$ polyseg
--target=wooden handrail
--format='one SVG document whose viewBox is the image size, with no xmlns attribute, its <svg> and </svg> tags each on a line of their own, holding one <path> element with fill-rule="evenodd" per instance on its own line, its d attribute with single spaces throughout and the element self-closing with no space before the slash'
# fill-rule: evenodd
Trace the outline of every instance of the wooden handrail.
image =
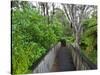
<svg viewBox="0 0 100 75">
<path fill-rule="evenodd" d="M 40 73 L 49 72 L 51 69 L 52 65 L 53 65 L 56 54 L 56 52 L 60 46 L 60 43 L 56 44 L 48 50 L 48 52 L 42 57 L 41 58 L 36 64 L 32 64 L 34 65 L 33 68 L 33 73 Z M 51 55 L 51 56 L 50 57 L 50 55 Z"/>
<path fill-rule="evenodd" d="M 86 69 L 97 69 L 97 65 L 91 62 L 81 51 L 82 50 L 78 50 L 78 48 L 72 47 L 74 46 L 70 44 L 70 45 L 72 52 L 72 56 L 74 64 L 76 67 L 76 69 L 81 70 L 82 68 L 83 70 Z M 75 61 L 76 61 L 76 62 L 75 63 Z M 83 68 L 82 67 L 83 65 Z"/>
</svg>

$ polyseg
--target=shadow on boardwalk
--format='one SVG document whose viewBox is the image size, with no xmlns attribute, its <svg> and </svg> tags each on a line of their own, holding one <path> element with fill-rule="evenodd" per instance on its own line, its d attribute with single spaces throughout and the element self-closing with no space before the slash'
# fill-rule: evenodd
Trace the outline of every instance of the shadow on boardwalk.
<svg viewBox="0 0 100 75">
<path fill-rule="evenodd" d="M 73 63 L 72 57 L 70 52 L 70 48 L 67 46 L 69 45 L 65 46 L 61 46 L 57 53 L 54 64 L 53 65 L 51 72 L 55 72 L 68 71 L 74 71 L 75 69 L 75 67 Z"/>
</svg>

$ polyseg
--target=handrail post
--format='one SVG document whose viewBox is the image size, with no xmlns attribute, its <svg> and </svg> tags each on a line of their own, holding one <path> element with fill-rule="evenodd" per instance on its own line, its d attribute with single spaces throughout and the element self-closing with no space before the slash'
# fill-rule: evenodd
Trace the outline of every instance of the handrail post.
<svg viewBox="0 0 100 75">
<path fill-rule="evenodd" d="M 72 56 L 73 62 L 76 67 L 76 70 L 84 70 L 97 69 L 97 65 L 93 64 L 81 51 L 82 50 L 78 50 L 77 48 L 70 44 Z"/>
</svg>

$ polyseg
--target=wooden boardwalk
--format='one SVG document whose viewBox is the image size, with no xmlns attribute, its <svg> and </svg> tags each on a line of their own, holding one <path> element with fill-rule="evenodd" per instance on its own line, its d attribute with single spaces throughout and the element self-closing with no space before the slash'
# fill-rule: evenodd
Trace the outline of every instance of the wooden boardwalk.
<svg viewBox="0 0 100 75">
<path fill-rule="evenodd" d="M 73 63 L 72 57 L 70 52 L 70 48 L 67 46 L 63 47 L 65 46 L 61 47 L 60 48 L 57 53 L 54 64 L 53 65 L 51 72 L 55 72 L 68 71 L 74 71 L 75 69 L 75 67 Z"/>
<path fill-rule="evenodd" d="M 54 72 L 58 72 L 69 71 L 82 70 L 86 70 L 97 69 L 97 65 L 91 63 L 88 58 L 87 58 L 83 55 L 81 55 L 80 51 L 79 51 L 75 48 L 69 44 L 65 45 L 67 44 L 62 44 L 58 43 L 57 45 L 50 49 L 49 53 L 42 59 L 44 60 L 41 60 L 41 61 L 38 65 L 33 71 L 33 73 L 41 73 Z"/>
<path fill-rule="evenodd" d="M 97 65 L 94 64 L 90 62 L 88 58 L 86 58 L 83 54 L 82 56 L 79 50 L 78 52 L 77 48 L 75 48 L 71 45 L 69 44 L 65 45 L 67 44 L 62 44 L 58 43 L 57 45 L 50 49 L 50 51 L 48 53 L 43 59 L 33 71 L 33 73 L 41 73 L 54 72 L 58 72 L 69 71 L 82 70 L 86 70 L 97 69 Z"/>
</svg>

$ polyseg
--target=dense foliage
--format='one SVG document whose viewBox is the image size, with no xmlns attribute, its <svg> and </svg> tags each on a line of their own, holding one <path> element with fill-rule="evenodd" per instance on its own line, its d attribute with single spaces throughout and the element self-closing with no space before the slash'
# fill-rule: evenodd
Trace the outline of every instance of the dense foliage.
<svg viewBox="0 0 100 75">
<path fill-rule="evenodd" d="M 87 19 L 87 20 L 83 22 L 84 28 L 84 34 L 83 32 L 84 36 L 83 34 L 82 39 L 81 46 L 84 53 L 92 62 L 96 64 L 97 62 L 97 24 L 96 19 L 94 16 L 93 18 Z"/>
<path fill-rule="evenodd" d="M 31 72 L 31 71 L 30 67 L 35 65 L 36 66 L 38 62 L 39 61 L 40 61 L 43 56 L 45 56 L 49 49 L 51 47 L 55 44 L 62 38 L 66 39 L 67 43 L 74 43 L 75 39 L 75 36 L 73 35 L 74 31 L 70 23 L 66 17 L 66 16 L 63 10 L 59 8 L 56 8 L 50 12 L 47 10 L 49 10 L 49 6 L 44 6 L 48 4 L 43 3 L 39 5 L 41 7 L 29 6 L 32 4 L 30 4 L 26 1 L 22 1 L 18 2 L 14 1 L 12 7 L 17 7 L 14 9 L 12 9 L 11 18 L 12 16 L 12 74 L 23 74 Z M 96 63 L 97 61 L 97 26 L 96 22 L 97 20 L 94 14 L 94 17 L 90 18 L 88 18 L 82 23 L 83 27 L 83 34 L 81 37 L 81 42 L 80 46 L 83 52 L 92 62 Z M 49 16 L 48 14 L 49 12 Z M 46 15 L 43 15 L 44 14 Z"/>
<path fill-rule="evenodd" d="M 45 17 L 41 15 L 34 9 L 24 8 L 26 9 L 21 10 L 17 9 L 14 11 L 12 11 L 12 57 L 13 55 L 12 60 L 13 74 L 28 73 L 29 71 L 29 67 L 35 62 L 48 51 L 46 50 L 51 47 L 51 45 L 56 43 L 61 36 L 62 34 L 63 36 L 63 32 L 62 28 L 63 30 L 61 23 L 56 20 L 52 23 L 54 24 L 49 24 L 45 23 Z"/>
</svg>

